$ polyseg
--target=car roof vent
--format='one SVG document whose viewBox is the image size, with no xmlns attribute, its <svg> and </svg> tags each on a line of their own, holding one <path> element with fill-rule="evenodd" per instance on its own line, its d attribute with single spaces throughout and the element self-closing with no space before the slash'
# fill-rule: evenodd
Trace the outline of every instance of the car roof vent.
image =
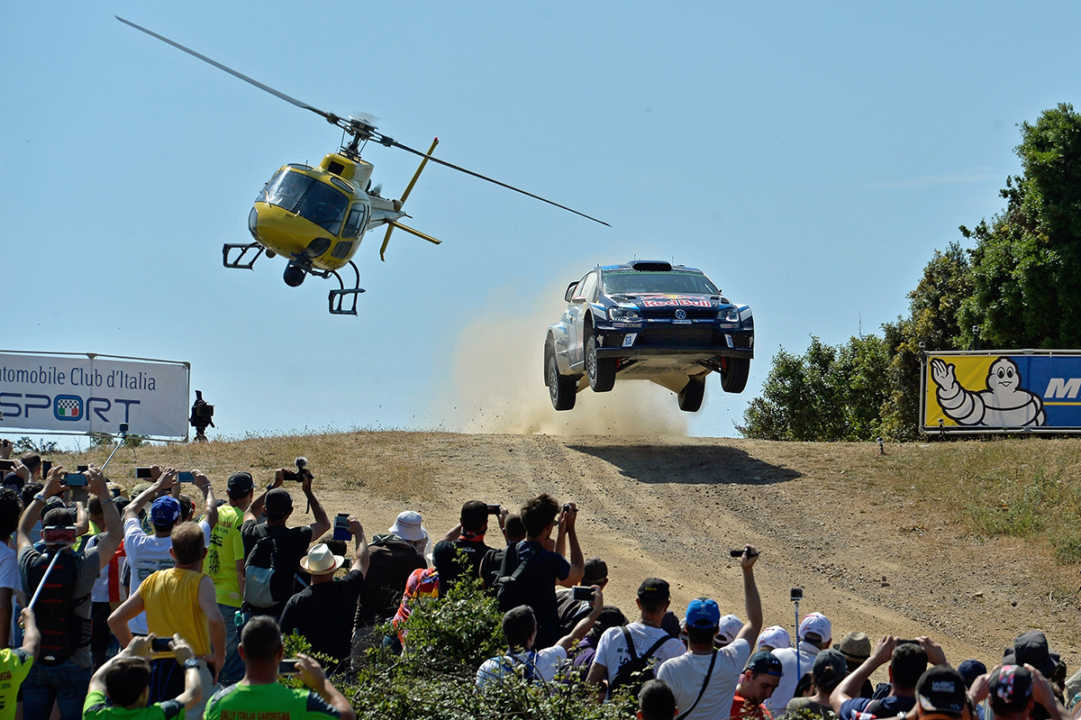
<svg viewBox="0 0 1081 720">
<path fill-rule="evenodd" d="M 661 261 L 637 261 L 631 263 L 631 267 L 635 270 L 642 271 L 672 271 L 672 266 L 670 263 Z"/>
</svg>

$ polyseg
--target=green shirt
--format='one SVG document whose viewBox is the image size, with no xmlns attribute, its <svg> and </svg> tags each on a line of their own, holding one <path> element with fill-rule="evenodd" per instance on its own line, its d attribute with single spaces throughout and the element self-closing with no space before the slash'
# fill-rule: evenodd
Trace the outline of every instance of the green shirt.
<svg viewBox="0 0 1081 720">
<path fill-rule="evenodd" d="M 218 508 L 218 522 L 212 530 L 206 561 L 206 572 L 214 583 L 217 603 L 231 607 L 239 608 L 243 604 L 236 571 L 236 561 L 245 559 L 241 530 L 244 512 L 226 503 Z"/>
<path fill-rule="evenodd" d="M 184 706 L 174 700 L 156 703 L 146 707 L 132 708 L 123 708 L 112 705 L 106 697 L 105 693 L 99 690 L 91 690 L 87 695 L 83 711 L 82 720 L 184 720 L 185 716 Z"/>
<path fill-rule="evenodd" d="M 340 717 L 338 711 L 327 703 L 316 693 L 307 689 L 292 689 L 278 683 L 259 685 L 250 685 L 243 682 L 223 688 L 213 695 L 206 706 L 204 720 L 235 720 L 239 718 L 264 718 L 275 720 L 303 720 L 307 719 L 322 720 Z"/>
<path fill-rule="evenodd" d="M 28 674 L 33 663 L 33 658 L 20 649 L 5 649 L 0 650 L 0 720 L 14 720 L 16 713 L 17 694 L 20 686 Z"/>
</svg>

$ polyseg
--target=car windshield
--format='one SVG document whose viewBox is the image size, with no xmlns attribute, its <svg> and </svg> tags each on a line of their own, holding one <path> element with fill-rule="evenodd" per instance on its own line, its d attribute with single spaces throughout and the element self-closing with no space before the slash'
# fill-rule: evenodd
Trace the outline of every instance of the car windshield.
<svg viewBox="0 0 1081 720">
<path fill-rule="evenodd" d="M 607 295 L 657 293 L 686 293 L 719 294 L 719 290 L 705 275 L 699 272 L 673 271 L 653 271 L 620 270 L 603 272 L 604 291 Z"/>
<path fill-rule="evenodd" d="M 348 197 L 337 189 L 299 172 L 290 171 L 282 174 L 273 180 L 267 188 L 267 203 L 279 206 L 304 218 L 322 227 L 335 236 L 339 235 L 348 204 Z"/>
</svg>

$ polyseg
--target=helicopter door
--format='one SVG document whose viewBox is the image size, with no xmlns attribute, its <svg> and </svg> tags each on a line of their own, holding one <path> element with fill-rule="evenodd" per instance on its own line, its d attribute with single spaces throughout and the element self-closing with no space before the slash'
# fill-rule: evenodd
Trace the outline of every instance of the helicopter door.
<svg viewBox="0 0 1081 720">
<path fill-rule="evenodd" d="M 568 359 L 573 366 L 584 362 L 584 346 L 586 339 L 584 334 L 586 317 L 591 311 L 591 303 L 597 283 L 597 275 L 595 271 L 584 276 L 577 286 L 568 309 L 568 313 L 570 317 L 571 342 Z"/>
<path fill-rule="evenodd" d="M 342 231 L 341 240 L 336 243 L 331 253 L 332 258 L 344 259 L 351 254 L 356 240 L 361 234 L 366 226 L 369 209 L 365 203 L 356 203 L 350 211 Z"/>
</svg>

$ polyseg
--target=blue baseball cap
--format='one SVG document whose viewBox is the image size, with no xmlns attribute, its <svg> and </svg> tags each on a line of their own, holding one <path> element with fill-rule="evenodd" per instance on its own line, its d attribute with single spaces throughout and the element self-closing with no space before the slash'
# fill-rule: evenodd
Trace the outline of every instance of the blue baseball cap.
<svg viewBox="0 0 1081 720">
<path fill-rule="evenodd" d="M 178 500 L 170 496 L 163 496 L 154 500 L 151 507 L 151 521 L 154 526 L 158 528 L 168 528 L 175 524 L 179 519 L 181 515 L 181 506 Z"/>
<path fill-rule="evenodd" d="M 718 605 L 714 600 L 706 598 L 695 598 L 688 605 L 685 618 L 686 627 L 702 629 L 717 628 L 720 620 L 720 613 Z"/>
</svg>

